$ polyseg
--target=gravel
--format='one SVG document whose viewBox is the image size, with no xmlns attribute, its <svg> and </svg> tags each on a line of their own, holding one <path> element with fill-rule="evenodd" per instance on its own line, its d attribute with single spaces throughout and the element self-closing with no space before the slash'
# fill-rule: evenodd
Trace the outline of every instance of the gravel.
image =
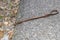
<svg viewBox="0 0 60 40">
<path fill-rule="evenodd" d="M 60 17 L 59 19 L 60 15 L 60 14 L 57 14 L 57 15 L 45 18 L 38 19 L 26 22 L 25 22 L 21 24 L 17 25 L 15 29 L 16 29 L 15 36 L 13 39 L 14 40 L 60 40 Z M 21 0 L 20 5 L 20 13 L 22 13 L 18 16 L 22 15 L 21 16 L 20 20 L 22 20 L 34 17 L 35 16 L 41 16 L 47 14 L 49 14 L 51 10 L 56 9 L 60 12 L 60 0 Z"/>
</svg>

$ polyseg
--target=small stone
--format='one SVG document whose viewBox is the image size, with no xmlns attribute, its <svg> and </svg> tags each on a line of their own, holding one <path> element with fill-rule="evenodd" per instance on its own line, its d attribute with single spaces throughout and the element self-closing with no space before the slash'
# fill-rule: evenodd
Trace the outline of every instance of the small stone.
<svg viewBox="0 0 60 40">
<path fill-rule="evenodd" d="M 21 0 L 15 0 L 15 3 L 17 3 Z"/>
<path fill-rule="evenodd" d="M 5 34 L 3 38 L 0 40 L 9 40 L 8 35 Z"/>
<path fill-rule="evenodd" d="M 8 25 L 8 22 L 4 22 L 5 25 Z"/>
</svg>

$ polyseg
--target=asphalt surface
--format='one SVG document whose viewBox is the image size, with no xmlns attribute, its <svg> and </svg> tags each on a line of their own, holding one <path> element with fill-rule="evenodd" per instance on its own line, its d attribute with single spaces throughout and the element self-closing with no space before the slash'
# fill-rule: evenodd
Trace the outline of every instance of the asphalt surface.
<svg viewBox="0 0 60 40">
<path fill-rule="evenodd" d="M 41 19 L 32 20 L 32 21 L 25 22 L 16 26 L 15 30 L 16 28 L 15 37 L 13 38 L 13 40 L 60 40 L 60 0 L 21 0 L 21 2 L 20 2 L 20 13 L 19 13 L 20 14 L 19 17 L 20 17 L 20 20 L 28 19 L 28 18 L 31 18 L 35 16 L 43 16 L 43 15 L 48 14 L 50 13 L 50 11 L 54 10 L 55 9 L 59 11 L 59 14 L 55 15 L 55 16 L 47 17 L 47 18 L 41 18 Z M 21 17 L 20 16 L 21 16 Z"/>
</svg>

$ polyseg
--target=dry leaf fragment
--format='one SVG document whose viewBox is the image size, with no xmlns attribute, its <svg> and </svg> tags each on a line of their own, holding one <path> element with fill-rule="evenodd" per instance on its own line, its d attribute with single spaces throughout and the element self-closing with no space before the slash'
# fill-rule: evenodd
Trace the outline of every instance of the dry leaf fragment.
<svg viewBox="0 0 60 40">
<path fill-rule="evenodd" d="M 9 37 L 10 40 L 13 36 L 14 32 L 13 31 L 9 31 L 8 33 Z"/>
<path fill-rule="evenodd" d="M 4 35 L 4 31 L 2 30 L 0 30 L 0 39 L 3 38 Z"/>
<path fill-rule="evenodd" d="M 0 28 L 2 26 L 2 22 L 0 22 Z"/>
</svg>

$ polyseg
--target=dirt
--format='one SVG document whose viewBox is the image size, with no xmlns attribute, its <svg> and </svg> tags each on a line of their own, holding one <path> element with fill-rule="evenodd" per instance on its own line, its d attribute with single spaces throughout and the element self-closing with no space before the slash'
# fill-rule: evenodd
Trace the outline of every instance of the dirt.
<svg viewBox="0 0 60 40">
<path fill-rule="evenodd" d="M 10 37 L 11 39 L 14 32 L 14 25 L 13 25 L 16 21 L 16 19 L 15 18 L 18 13 L 18 11 L 20 0 L 0 0 L 0 22 L 1 26 L 0 24 L 0 30 L 3 29 L 1 30 L 5 32 L 2 32 L 0 31 L 1 34 L 5 34 L 4 35 L 0 35 L 1 39 L 0 37 L 0 40 L 10 40 Z M 3 36 L 6 35 L 8 36 L 7 39 Z M 10 36 L 10 34 L 11 34 L 11 35 Z"/>
</svg>

